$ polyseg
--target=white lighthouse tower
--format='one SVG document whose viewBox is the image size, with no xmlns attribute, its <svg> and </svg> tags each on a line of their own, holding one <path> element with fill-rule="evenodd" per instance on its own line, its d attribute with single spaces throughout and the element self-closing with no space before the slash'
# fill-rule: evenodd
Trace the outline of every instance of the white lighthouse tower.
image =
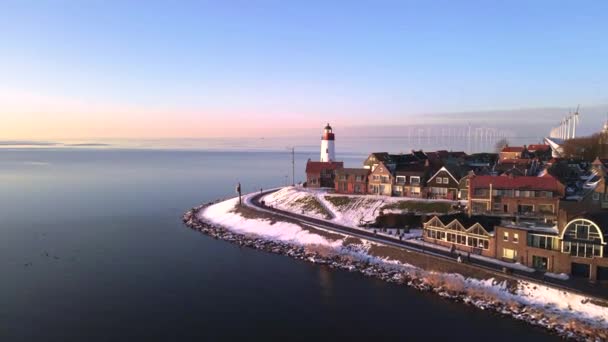
<svg viewBox="0 0 608 342">
<path fill-rule="evenodd" d="M 331 127 L 329 123 L 325 126 L 324 130 L 321 143 L 321 147 L 320 162 L 330 162 L 335 161 L 335 148 L 334 143 L 335 137 L 332 131 Z"/>
</svg>

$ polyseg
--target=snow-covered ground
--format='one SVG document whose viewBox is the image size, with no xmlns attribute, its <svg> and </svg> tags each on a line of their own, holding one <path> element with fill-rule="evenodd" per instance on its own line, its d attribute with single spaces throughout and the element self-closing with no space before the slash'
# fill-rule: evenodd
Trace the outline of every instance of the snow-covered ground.
<svg viewBox="0 0 608 342">
<path fill-rule="evenodd" d="M 312 198 L 322 205 L 330 214 L 333 218 L 329 221 L 350 227 L 357 228 L 365 224 L 373 223 L 379 214 L 381 208 L 387 205 L 405 201 L 426 202 L 434 202 L 457 203 L 453 201 L 438 199 L 433 200 L 425 199 L 401 197 L 391 197 L 375 195 L 357 195 L 335 194 L 328 193 L 327 189 L 309 189 L 298 187 L 285 187 L 280 190 L 265 196 L 263 199 L 268 205 L 284 210 L 300 214 L 304 211 L 304 198 Z M 348 198 L 349 200 L 341 205 L 337 205 L 327 198 Z M 313 213 L 309 216 L 326 219 L 317 213 Z M 399 210 L 391 209 L 392 210 L 385 209 L 384 213 L 395 212 L 400 212 Z"/>
<path fill-rule="evenodd" d="M 515 293 L 509 292 L 505 283 L 496 283 L 493 279 L 483 280 L 465 278 L 459 274 L 448 274 L 425 271 L 410 265 L 393 260 L 383 259 L 366 254 L 369 247 L 377 243 L 363 240 L 363 244 L 355 256 L 376 263 L 381 263 L 387 266 L 396 267 L 405 272 L 415 272 L 423 277 L 441 277 L 442 281 L 460 285 L 466 289 L 475 289 L 505 301 L 512 301 L 555 314 L 557 319 L 568 320 L 574 318 L 581 319 L 594 325 L 608 328 L 608 309 L 590 302 L 586 297 L 552 288 L 539 284 L 521 281 Z M 303 246 L 319 245 L 329 247 L 337 253 L 346 253 L 353 254 L 352 249 L 345 248 L 344 241 L 346 237 L 332 240 L 304 229 L 299 225 L 283 222 L 277 222 L 273 223 L 268 220 L 246 218 L 234 211 L 238 199 L 232 199 L 209 206 L 198 214 L 200 218 L 220 225 L 235 232 L 293 244 Z M 246 195 L 245 202 L 250 199 Z"/>
<path fill-rule="evenodd" d="M 205 219 L 216 224 L 229 228 L 237 233 L 259 235 L 266 238 L 285 242 L 289 242 L 300 245 L 310 244 L 325 245 L 331 247 L 338 247 L 342 245 L 341 241 L 337 242 L 332 242 L 321 236 L 316 234 L 312 234 L 298 225 L 285 222 L 276 222 L 273 224 L 266 220 L 245 218 L 233 210 L 238 202 L 238 198 L 227 200 L 208 207 L 200 215 Z M 248 200 L 247 195 L 245 200 Z"/>
</svg>

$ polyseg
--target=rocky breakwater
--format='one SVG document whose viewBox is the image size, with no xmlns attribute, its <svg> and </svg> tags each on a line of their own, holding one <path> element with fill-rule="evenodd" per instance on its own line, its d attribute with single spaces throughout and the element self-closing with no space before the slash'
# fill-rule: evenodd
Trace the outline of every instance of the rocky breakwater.
<svg viewBox="0 0 608 342">
<path fill-rule="evenodd" d="M 183 221 L 186 226 L 217 239 L 225 240 L 240 246 L 253 248 L 287 256 L 332 268 L 361 273 L 365 276 L 377 278 L 387 282 L 406 285 L 425 292 L 432 292 L 446 299 L 471 305 L 486 311 L 524 321 L 532 325 L 542 327 L 562 337 L 579 341 L 608 341 L 608 332 L 602 328 L 574 319 L 563 319 L 556 314 L 548 312 L 538 308 L 529 307 L 515 301 L 506 301 L 479 290 L 470 290 L 449 284 L 432 273 L 417 269 L 407 270 L 396 265 L 379 261 L 369 257 L 365 258 L 357 248 L 352 246 L 344 246 L 342 252 L 330 254 L 320 253 L 313 248 L 278 241 L 270 240 L 255 236 L 236 233 L 220 225 L 214 224 L 200 218 L 198 213 L 219 201 L 215 201 L 191 209 L 183 215 Z"/>
</svg>

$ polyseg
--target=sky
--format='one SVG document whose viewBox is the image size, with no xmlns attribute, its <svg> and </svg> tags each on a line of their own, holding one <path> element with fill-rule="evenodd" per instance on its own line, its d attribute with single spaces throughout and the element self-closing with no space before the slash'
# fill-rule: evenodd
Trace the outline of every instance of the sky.
<svg viewBox="0 0 608 342">
<path fill-rule="evenodd" d="M 419 124 L 472 122 L 489 126 L 518 125 L 549 130 L 547 125 L 557 121 L 570 109 L 581 103 L 581 121 L 590 131 L 601 125 L 608 111 L 608 43 L 608 1 L 206 1 L 23 1 L 3 0 L 0 5 L 0 139 L 109 138 L 200 138 L 287 135 L 304 130 L 319 131 L 327 121 L 336 127 L 399 126 Z"/>
</svg>

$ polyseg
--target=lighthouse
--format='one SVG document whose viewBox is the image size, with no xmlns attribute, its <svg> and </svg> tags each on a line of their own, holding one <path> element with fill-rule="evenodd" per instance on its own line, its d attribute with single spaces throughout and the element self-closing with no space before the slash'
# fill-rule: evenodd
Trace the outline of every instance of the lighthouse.
<svg viewBox="0 0 608 342">
<path fill-rule="evenodd" d="M 332 131 L 331 127 L 329 123 L 325 126 L 321 142 L 321 147 L 320 162 L 330 162 L 335 161 L 335 148 L 334 143 L 335 137 Z"/>
</svg>

